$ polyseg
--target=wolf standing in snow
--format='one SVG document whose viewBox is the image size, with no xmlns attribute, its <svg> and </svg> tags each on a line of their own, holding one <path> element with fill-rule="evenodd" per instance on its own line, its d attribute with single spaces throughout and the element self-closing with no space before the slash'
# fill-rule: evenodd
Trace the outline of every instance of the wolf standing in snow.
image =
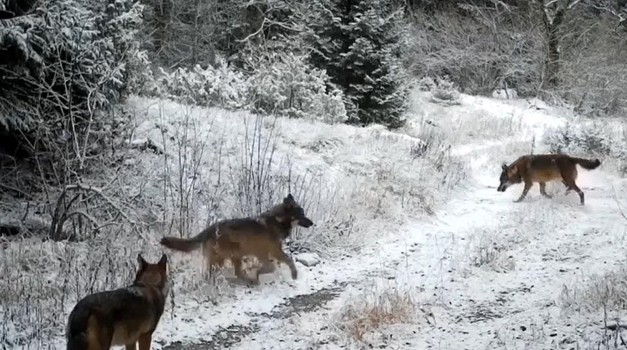
<svg viewBox="0 0 627 350">
<path fill-rule="evenodd" d="M 86 296 L 76 304 L 69 317 L 66 330 L 67 350 L 107 350 L 114 346 L 125 345 L 127 350 L 135 350 L 137 342 L 140 350 L 151 350 L 151 337 L 163 313 L 169 286 L 167 275 L 167 258 L 164 253 L 158 263 L 152 264 L 145 261 L 142 256 L 138 255 L 139 266 L 134 283 L 127 287 L 110 291 L 100 292 Z"/>
<path fill-rule="evenodd" d="M 581 205 L 584 205 L 584 192 L 576 185 L 577 172 L 576 163 L 585 169 L 592 170 L 597 168 L 602 162 L 598 159 L 592 160 L 580 158 L 572 157 L 565 154 L 543 154 L 539 155 L 524 155 L 520 157 L 508 166 L 505 162 L 502 166 L 502 172 L 500 176 L 500 184 L 496 190 L 503 193 L 511 185 L 524 182 L 524 188 L 522 194 L 515 202 L 523 201 L 534 182 L 538 182 L 540 187 L 540 193 L 547 198 L 552 198 L 546 192 L 546 182 L 561 180 L 563 184 L 567 187 L 566 194 L 573 190 L 578 193 Z"/>
</svg>

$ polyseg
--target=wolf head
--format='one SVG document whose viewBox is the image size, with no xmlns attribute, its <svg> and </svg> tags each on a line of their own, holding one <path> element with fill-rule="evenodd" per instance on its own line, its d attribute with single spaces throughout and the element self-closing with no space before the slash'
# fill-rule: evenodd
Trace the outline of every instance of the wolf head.
<svg viewBox="0 0 627 350">
<path fill-rule="evenodd" d="M 505 192 L 508 187 L 515 184 L 522 182 L 522 179 L 519 173 L 516 165 L 509 167 L 504 163 L 502 165 L 502 171 L 500 177 L 500 184 L 497 189 L 498 192 Z"/>
<path fill-rule="evenodd" d="M 149 263 L 139 254 L 137 259 L 138 261 L 138 269 L 136 274 L 135 283 L 139 283 L 148 286 L 155 287 L 167 294 L 168 283 L 167 268 L 167 257 L 164 253 L 160 260 L 155 264 Z"/>
<path fill-rule="evenodd" d="M 311 227 L 313 223 L 310 219 L 305 216 L 304 209 L 296 202 L 291 194 L 288 194 L 283 200 L 282 204 L 276 209 L 278 209 L 275 213 L 276 220 L 282 222 L 287 222 L 291 223 L 291 227 L 300 226 L 307 228 Z"/>
</svg>

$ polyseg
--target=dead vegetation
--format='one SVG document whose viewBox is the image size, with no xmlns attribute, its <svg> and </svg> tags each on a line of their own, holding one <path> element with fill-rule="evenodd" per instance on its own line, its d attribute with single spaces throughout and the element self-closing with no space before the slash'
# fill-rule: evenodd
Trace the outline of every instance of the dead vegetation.
<svg viewBox="0 0 627 350">
<path fill-rule="evenodd" d="M 369 335 L 375 331 L 387 326 L 402 324 L 412 324 L 417 318 L 417 314 L 421 309 L 410 291 L 393 288 L 371 294 L 372 295 L 365 294 L 355 298 L 341 310 L 339 318 L 339 328 L 345 332 L 352 340 L 360 342 L 366 342 Z"/>
</svg>

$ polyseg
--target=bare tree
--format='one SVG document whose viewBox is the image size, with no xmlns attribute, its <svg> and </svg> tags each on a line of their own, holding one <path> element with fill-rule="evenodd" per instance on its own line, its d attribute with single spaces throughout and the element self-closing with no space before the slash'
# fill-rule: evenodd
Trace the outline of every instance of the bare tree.
<svg viewBox="0 0 627 350">
<path fill-rule="evenodd" d="M 559 30 L 564 21 L 566 13 L 579 4 L 581 0 L 536 0 L 541 9 L 547 44 L 547 48 L 544 65 L 546 74 L 542 86 L 544 88 L 552 88 L 558 86 L 558 78 L 560 67 L 560 41 Z"/>
</svg>

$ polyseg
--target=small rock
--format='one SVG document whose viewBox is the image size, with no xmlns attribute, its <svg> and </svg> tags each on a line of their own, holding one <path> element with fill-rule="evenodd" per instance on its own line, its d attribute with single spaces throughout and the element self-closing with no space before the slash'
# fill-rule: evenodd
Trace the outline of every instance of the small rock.
<svg viewBox="0 0 627 350">
<path fill-rule="evenodd" d="M 296 261 L 308 267 L 311 267 L 316 265 L 320 263 L 320 259 L 318 255 L 314 253 L 301 253 L 303 254 L 299 254 L 296 258 Z"/>
</svg>

